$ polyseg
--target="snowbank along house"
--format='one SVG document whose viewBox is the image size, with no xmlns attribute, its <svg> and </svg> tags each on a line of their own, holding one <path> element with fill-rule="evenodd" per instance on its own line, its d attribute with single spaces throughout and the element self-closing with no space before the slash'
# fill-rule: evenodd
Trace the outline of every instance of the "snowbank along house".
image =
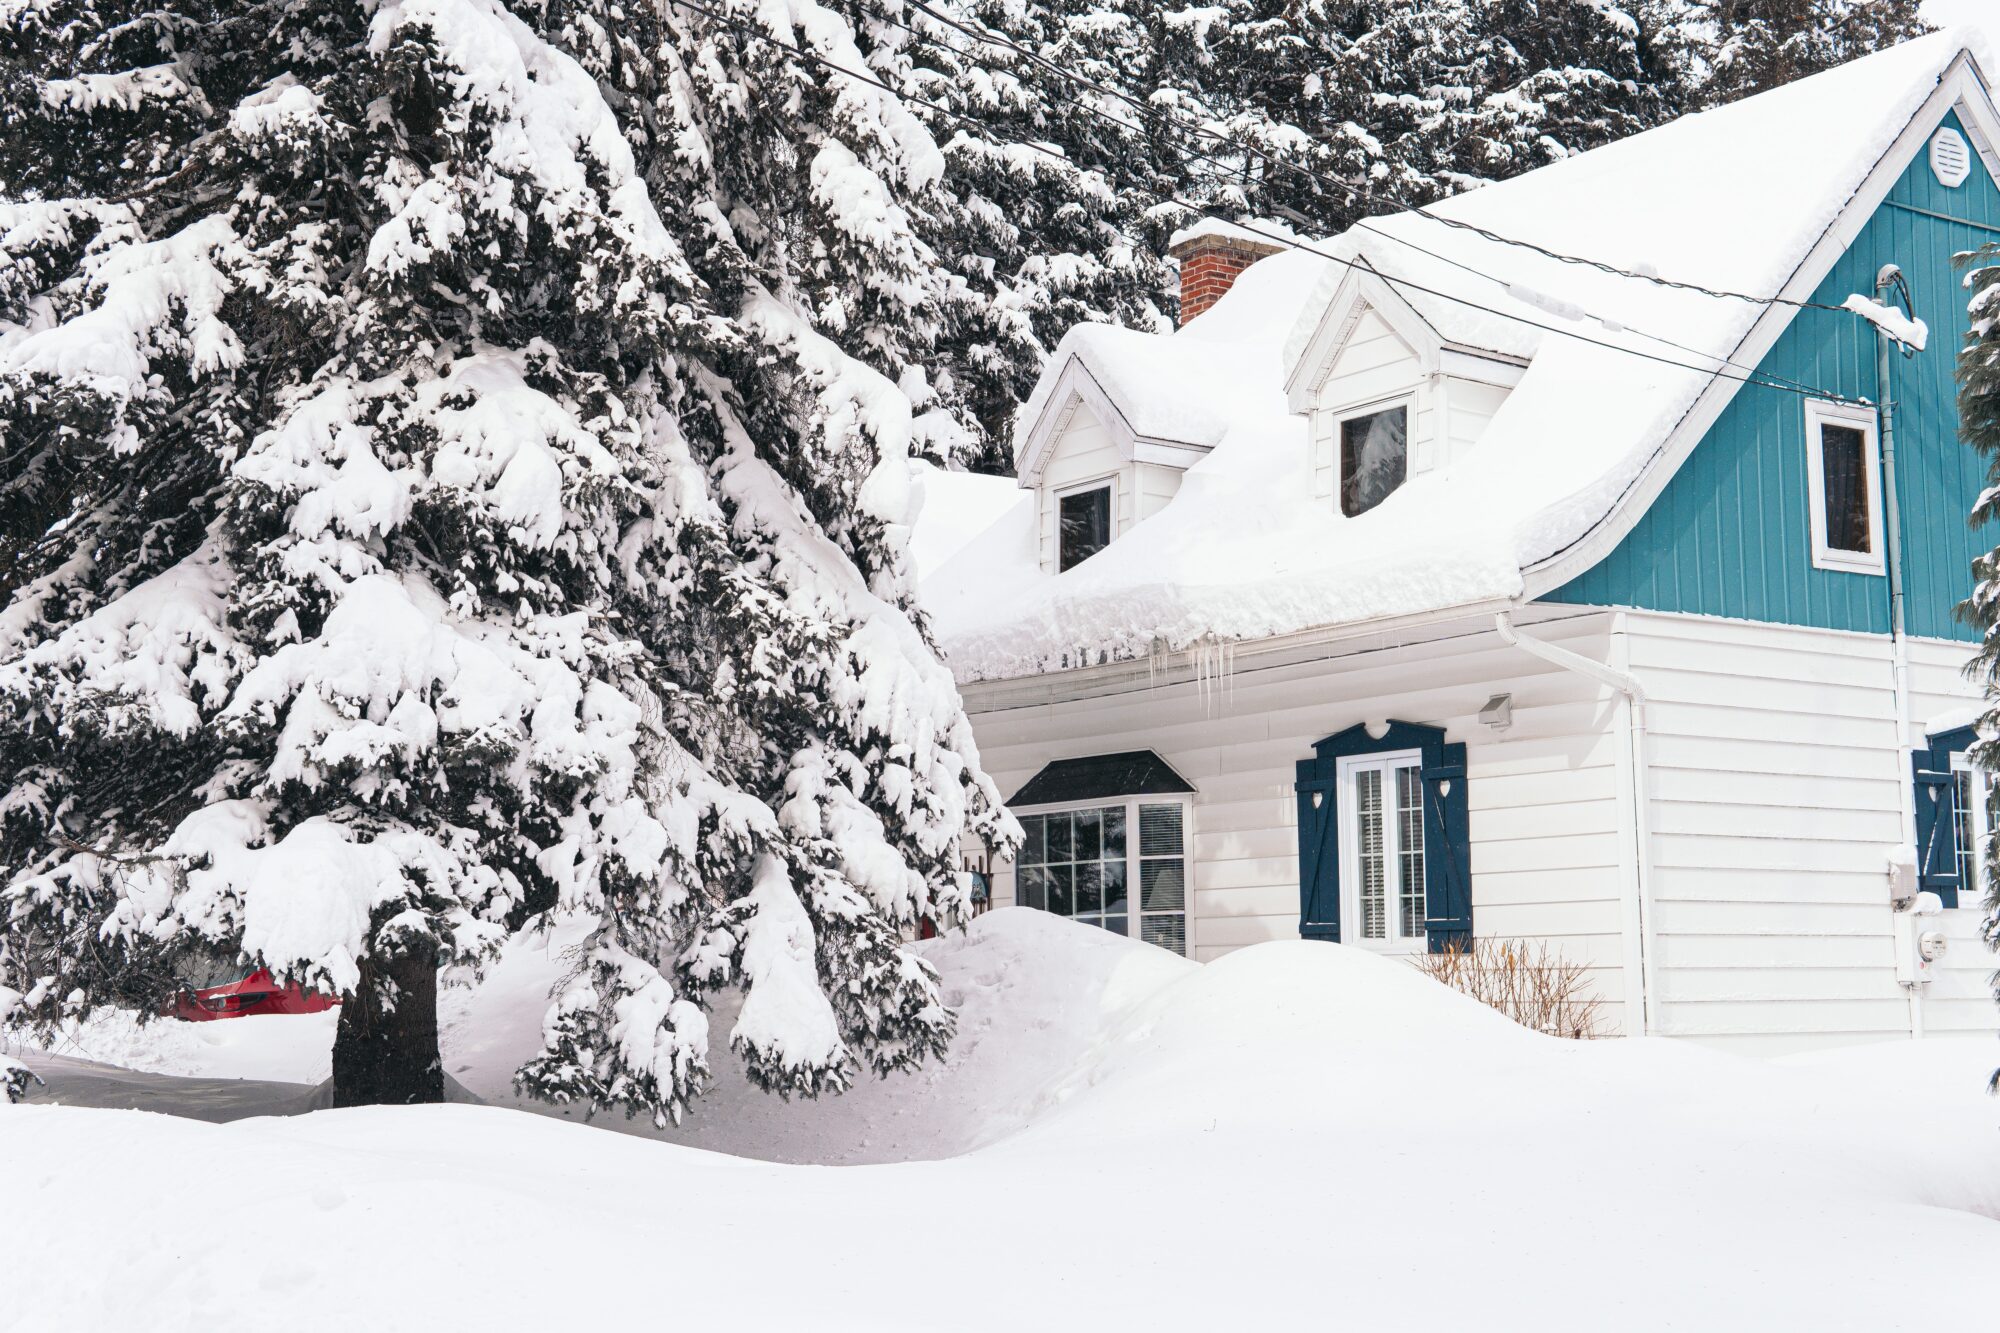
<svg viewBox="0 0 2000 1333">
<path fill-rule="evenodd" d="M 1957 438 L 1953 364 L 1968 322 L 1956 255 L 2000 238 L 2000 128 L 1981 57 L 1948 32 L 1413 213 L 1374 219 L 1310 251 L 1275 244 L 1272 228 L 1203 223 L 1176 239 L 1185 285 L 1182 327 L 1170 336 L 1085 326 L 1065 337 L 1017 424 L 1018 481 L 932 473 L 915 547 L 936 632 L 964 688 L 983 755 L 1028 833 L 993 894 L 1208 959 L 1255 942 L 1302 936 L 1386 951 L 1437 950 L 1477 936 L 1542 941 L 1589 968 L 1621 1029 L 1772 1048 L 1995 1027 L 1990 955 L 1978 939 L 1983 780 L 1963 760 L 1979 691 L 1961 675 L 1975 637 L 1953 616 L 1993 535 L 1967 526 L 1983 465 Z"/>
</svg>

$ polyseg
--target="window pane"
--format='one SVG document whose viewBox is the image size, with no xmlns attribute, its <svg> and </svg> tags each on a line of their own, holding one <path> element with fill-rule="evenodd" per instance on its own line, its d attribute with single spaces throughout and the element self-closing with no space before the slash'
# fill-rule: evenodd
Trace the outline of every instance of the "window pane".
<svg viewBox="0 0 2000 1333">
<path fill-rule="evenodd" d="M 1143 860 L 1140 867 L 1141 879 L 1141 907 L 1145 912 L 1183 910 L 1185 906 L 1183 864 L 1180 859 Z"/>
<path fill-rule="evenodd" d="M 1037 865 L 1020 868 L 1017 878 L 1017 901 L 1022 905 L 1041 910 L 1046 910 L 1046 890 L 1047 872 Z"/>
<path fill-rule="evenodd" d="M 1059 501 L 1060 552 L 1059 570 L 1068 570 L 1102 549 L 1110 541 L 1110 488 L 1106 486 L 1084 492 L 1063 496 Z"/>
<path fill-rule="evenodd" d="M 1121 806 L 1104 809 L 1102 813 L 1103 825 L 1102 832 L 1104 857 L 1108 860 L 1121 861 L 1126 857 L 1126 810 Z"/>
<path fill-rule="evenodd" d="M 1048 910 L 1060 917 L 1069 917 L 1076 912 L 1076 868 L 1069 865 L 1052 865 L 1048 870 Z"/>
<path fill-rule="evenodd" d="M 1386 939 L 1385 896 L 1385 828 L 1381 771 L 1364 769 L 1355 774 L 1357 853 L 1362 938 L 1376 940 Z"/>
<path fill-rule="evenodd" d="M 1099 858 L 1102 844 L 1102 822 L 1101 811 L 1077 811 L 1073 817 L 1073 858 L 1078 861 L 1094 861 Z"/>
<path fill-rule="evenodd" d="M 1819 425 L 1822 461 L 1826 543 L 1833 550 L 1868 553 L 1873 550 L 1869 529 L 1869 480 L 1866 474 L 1866 433 L 1860 429 L 1823 423 Z"/>
<path fill-rule="evenodd" d="M 1952 788 L 1955 819 L 1957 870 L 1961 894 L 1980 887 L 1977 875 L 1977 851 L 1972 808 L 1974 786 L 1970 771 L 1954 772 Z"/>
<path fill-rule="evenodd" d="M 1398 797 L 1400 935 L 1405 938 L 1419 938 L 1425 936 L 1425 852 L 1421 771 L 1415 765 L 1396 770 Z"/>
<path fill-rule="evenodd" d="M 1101 921 L 1103 928 L 1115 934 L 1124 935 L 1128 934 L 1128 918 L 1121 916 L 1105 916 Z"/>
<path fill-rule="evenodd" d="M 1127 866 L 1122 860 L 1102 862 L 1104 910 L 1108 913 L 1122 913 L 1128 910 L 1126 886 L 1127 882 Z"/>
<path fill-rule="evenodd" d="M 1066 814 L 1046 816 L 1046 860 L 1051 863 L 1067 862 L 1072 859 L 1071 815 Z"/>
<path fill-rule="evenodd" d="M 1144 941 L 1186 956 L 1185 916 L 1176 914 L 1164 916 L 1145 915 L 1141 921 L 1141 937 Z"/>
<path fill-rule="evenodd" d="M 1025 834 L 1018 862 L 1023 865 L 1041 864 L 1045 859 L 1043 830 L 1044 822 L 1041 816 L 1027 816 L 1020 819 Z"/>
<path fill-rule="evenodd" d="M 1407 474 L 1407 420 L 1405 407 L 1398 406 L 1364 416 L 1346 419 L 1341 425 L 1341 501 L 1343 513 L 1352 517 L 1373 508 L 1403 483 Z"/>
<path fill-rule="evenodd" d="M 1179 856 L 1183 853 L 1182 834 L 1182 810 L 1178 804 L 1142 805 L 1139 812 L 1140 830 L 1140 852 L 1142 856 L 1168 855 Z"/>
<path fill-rule="evenodd" d="M 1095 861 L 1078 864 L 1075 868 L 1074 888 L 1075 896 L 1075 910 L 1078 914 L 1095 913 L 1102 909 L 1102 866 Z"/>
</svg>

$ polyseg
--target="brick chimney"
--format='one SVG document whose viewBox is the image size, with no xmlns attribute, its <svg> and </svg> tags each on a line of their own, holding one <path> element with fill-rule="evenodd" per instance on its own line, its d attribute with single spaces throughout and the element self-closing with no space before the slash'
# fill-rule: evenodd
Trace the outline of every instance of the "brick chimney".
<svg viewBox="0 0 2000 1333">
<path fill-rule="evenodd" d="M 1175 234 L 1167 252 L 1180 264 L 1180 325 L 1185 326 L 1220 300 L 1241 273 L 1260 258 L 1280 252 L 1284 247 L 1271 239 L 1218 219 L 1205 219 Z"/>
</svg>

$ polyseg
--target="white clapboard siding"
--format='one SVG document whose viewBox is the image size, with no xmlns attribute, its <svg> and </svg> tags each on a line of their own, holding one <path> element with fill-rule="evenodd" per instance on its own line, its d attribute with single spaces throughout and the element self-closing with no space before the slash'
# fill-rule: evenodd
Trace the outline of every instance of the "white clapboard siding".
<svg viewBox="0 0 2000 1333">
<path fill-rule="evenodd" d="M 1510 391 L 1501 386 L 1453 377 L 1445 379 L 1446 410 L 1445 415 L 1445 462 L 1454 461 L 1465 456 L 1476 443 Z"/>
<path fill-rule="evenodd" d="M 1448 739 L 1467 743 L 1474 916 L 1477 934 L 1541 939 L 1590 969 L 1615 1026 L 1624 1004 L 1624 928 L 1631 834 L 1621 794 L 1617 701 L 1604 689 L 1504 645 L 1483 621 L 1329 647 L 1325 658 L 1259 667 L 1253 658 L 1224 680 L 1140 680 L 1119 692 L 1060 702 L 1023 704 L 1003 686 L 969 685 L 965 691 L 985 766 L 1008 795 L 1051 760 L 1136 749 L 1154 749 L 1197 789 L 1190 821 L 1193 956 L 1204 959 L 1268 940 L 1297 938 L 1299 898 L 1294 764 L 1309 756 L 1314 742 L 1357 723 L 1401 720 L 1446 728 Z M 1611 613 L 1562 611 L 1528 614 L 1533 633 L 1602 660 L 1610 650 Z M 1514 695 L 1513 726 L 1499 734 L 1479 724 L 1476 713 L 1493 693 Z M 996 902 L 1012 902 L 1012 868 L 1002 864 L 995 881 Z"/>
<path fill-rule="evenodd" d="M 1662 1031 L 1765 1050 L 1909 1033 L 1910 999 L 1896 981 L 1894 919 L 1887 896 L 1886 855 L 1903 838 L 1903 803 L 1910 799 L 1908 758 L 1896 735 L 1892 664 L 1888 638 L 1708 618 L 1633 612 L 1626 619 L 1629 667 L 1649 692 L 1655 959 Z M 1953 952 L 1925 997 L 1927 1027 L 1937 1030 L 1994 1026 L 1990 997 L 1967 978 L 1991 970 L 1990 955 L 1972 956 L 1973 911 L 1946 913 Z M 1913 717 L 1919 722 L 1972 696 L 1951 665 L 1965 656 L 1963 645 L 1913 644 Z"/>
<path fill-rule="evenodd" d="M 1138 462 L 1134 464 L 1135 493 L 1133 522 L 1141 522 L 1162 510 L 1178 491 L 1184 472 L 1182 468 L 1167 464 Z"/>
</svg>

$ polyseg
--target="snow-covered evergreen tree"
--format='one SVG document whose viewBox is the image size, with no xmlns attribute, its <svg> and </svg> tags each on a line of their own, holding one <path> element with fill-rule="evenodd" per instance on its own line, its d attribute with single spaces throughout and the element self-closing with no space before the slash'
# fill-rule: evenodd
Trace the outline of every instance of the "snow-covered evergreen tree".
<svg viewBox="0 0 2000 1333">
<path fill-rule="evenodd" d="M 966 461 L 990 471 L 1011 472 L 1011 415 L 1031 391 L 1049 352 L 1068 329 L 1086 321 L 1164 328 L 1172 278 L 1162 258 L 1168 231 L 1149 222 L 1148 204 L 1178 187 L 1178 161 L 1152 134 L 1153 124 L 1120 99 L 1093 91 L 1083 81 L 1115 88 L 1144 75 L 1150 48 L 1139 10 L 1124 0 L 1060 0 L 1032 7 L 1013 0 L 930 1 L 903 14 L 915 37 L 908 51 L 912 108 L 944 151 L 946 205 L 919 218 L 919 229 L 954 280 L 950 314 L 936 348 L 937 377 L 963 398 L 978 429 Z"/>
<path fill-rule="evenodd" d="M 28 548 L 0 629 L 0 857 L 7 869 L 0 979 L 39 1023 L 113 1003 L 154 1010 L 190 964 L 234 957 L 345 995 L 334 1059 L 339 1101 L 436 1099 L 436 972 L 488 958 L 507 933 L 569 910 L 599 921 L 521 1079 L 539 1095 L 679 1116 L 712 1059 L 703 996 L 726 985 L 746 992 L 728 1044 L 764 1087 L 812 1095 L 934 1054 L 952 1032 L 932 971 L 899 943 L 920 917 L 952 922 L 963 908 L 960 837 L 1011 837 L 951 681 L 915 622 L 904 540 L 919 500 L 910 451 L 965 432 L 971 412 L 925 374 L 955 296 L 930 247 L 945 154 L 899 98 L 792 59 L 761 34 L 905 79 L 908 57 L 875 6 L 709 0 L 720 21 L 667 4 L 396 0 L 389 3 L 4 0 L 0 95 L 0 514 Z"/>
<path fill-rule="evenodd" d="M 1239 175 L 1196 163 L 1188 181 L 1212 205 L 1253 214 L 1280 215 L 1329 233 L 1387 208 L 1425 203 L 1467 187 L 1512 175 L 1658 124 L 1676 111 L 1687 64 L 1680 29 L 1661 24 L 1652 6 L 1627 10 L 1583 0 L 1230 0 L 1173 25 L 1186 54 L 1168 66 L 1196 86 L 1177 95 L 1247 148 Z"/>
<path fill-rule="evenodd" d="M 1701 46 L 1708 69 L 1700 81 L 1699 99 L 1702 106 L 1721 105 L 1842 64 L 1920 34 L 1928 27 L 1919 15 L 1922 0 L 1681 0 L 1686 12 L 1683 20 Z"/>
<path fill-rule="evenodd" d="M 2000 518 L 2000 245 L 1987 245 L 1972 258 L 1968 278 L 1972 327 L 1959 356 L 1959 437 L 1986 457 L 1989 482 L 1970 515 L 1971 523 L 1982 526 Z M 1981 631 L 1982 643 L 1970 670 L 1983 685 L 1988 706 L 1977 727 L 1979 738 L 1968 752 L 1973 762 L 1990 774 L 2000 770 L 2000 548 L 1974 561 L 1972 594 L 1958 609 L 1962 620 Z M 1983 902 L 1987 912 L 1983 933 L 1989 947 L 2000 948 L 2000 874 L 2000 803 L 1990 809 L 1985 864 L 1988 868 Z M 1995 974 L 1996 1000 L 2000 1000 L 2000 974 Z M 1995 1088 L 2000 1091 L 2000 1072 L 1995 1073 Z"/>
</svg>

